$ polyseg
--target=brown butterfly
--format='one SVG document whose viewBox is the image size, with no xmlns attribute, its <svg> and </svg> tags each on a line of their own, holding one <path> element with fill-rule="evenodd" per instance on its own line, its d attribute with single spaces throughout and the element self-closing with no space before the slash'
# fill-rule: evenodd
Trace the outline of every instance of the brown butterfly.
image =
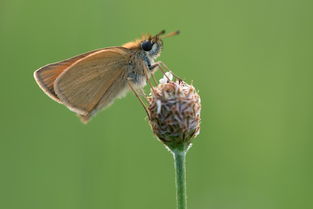
<svg viewBox="0 0 313 209">
<path fill-rule="evenodd" d="M 146 35 L 140 39 L 127 43 L 120 47 L 110 47 L 96 50 L 85 53 L 57 63 L 49 64 L 40 68 L 33 73 L 36 81 L 42 90 L 51 98 L 59 103 L 63 104 L 72 111 L 78 114 L 82 121 L 86 123 L 94 115 L 100 110 L 109 105 L 117 98 L 123 96 L 130 89 L 142 89 L 146 84 L 147 79 L 154 73 L 161 63 L 155 61 L 160 54 L 163 47 L 163 38 L 179 34 L 179 31 L 173 32 L 166 35 L 164 30 L 154 36 Z"/>
</svg>

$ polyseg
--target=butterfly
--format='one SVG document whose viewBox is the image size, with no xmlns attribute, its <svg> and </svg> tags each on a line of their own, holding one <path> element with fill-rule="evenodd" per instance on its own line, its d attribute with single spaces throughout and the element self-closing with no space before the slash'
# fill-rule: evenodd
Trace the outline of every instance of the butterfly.
<svg viewBox="0 0 313 209">
<path fill-rule="evenodd" d="M 156 58 L 160 55 L 163 47 L 163 43 L 162 39 L 168 37 L 179 34 L 179 30 L 165 35 L 165 31 L 163 30 L 155 35 L 145 35 L 135 41 L 129 42 L 121 46 L 109 47 L 95 50 L 58 62 L 46 65 L 40 68 L 34 72 L 34 78 L 41 89 L 52 99 L 59 103 L 63 104 L 80 117 L 82 122 L 87 123 L 89 119 L 102 109 L 112 104 L 115 99 L 123 96 L 130 90 L 136 90 L 141 89 L 146 85 L 147 81 L 154 72 L 161 67 L 162 62 L 156 62 Z"/>
</svg>

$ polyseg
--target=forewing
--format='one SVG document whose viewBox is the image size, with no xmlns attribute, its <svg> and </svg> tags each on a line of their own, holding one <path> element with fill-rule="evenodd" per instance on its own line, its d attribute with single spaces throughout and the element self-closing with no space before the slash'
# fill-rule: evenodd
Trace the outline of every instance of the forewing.
<svg viewBox="0 0 313 209">
<path fill-rule="evenodd" d="M 130 54 L 128 49 L 121 47 L 115 47 L 102 50 L 89 55 L 73 64 L 57 78 L 54 84 L 54 90 L 57 96 L 63 104 L 64 104 L 71 110 L 81 115 L 91 115 L 95 110 L 106 106 L 112 102 L 114 98 L 126 88 L 127 84 L 127 67 Z M 106 101 L 103 101 L 104 97 Z"/>
<path fill-rule="evenodd" d="M 37 83 L 46 94 L 51 98 L 56 101 L 60 103 L 60 101 L 56 94 L 54 90 L 54 83 L 57 77 L 63 72 L 70 66 L 74 63 L 83 58 L 91 54 L 104 49 L 99 49 L 97 50 L 92 51 L 73 57 L 68 59 L 60 62 L 49 64 L 40 68 L 34 72 L 34 77 Z"/>
</svg>

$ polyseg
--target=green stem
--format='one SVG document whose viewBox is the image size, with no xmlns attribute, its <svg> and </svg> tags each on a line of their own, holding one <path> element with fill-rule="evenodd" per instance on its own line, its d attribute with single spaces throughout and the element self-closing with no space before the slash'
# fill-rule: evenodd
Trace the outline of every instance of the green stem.
<svg viewBox="0 0 313 209">
<path fill-rule="evenodd" d="M 175 166 L 176 176 L 176 187 L 177 205 L 177 209 L 187 209 L 187 204 L 186 185 L 186 173 L 185 162 L 186 154 L 187 150 L 183 150 L 175 149 L 173 152 Z"/>
</svg>

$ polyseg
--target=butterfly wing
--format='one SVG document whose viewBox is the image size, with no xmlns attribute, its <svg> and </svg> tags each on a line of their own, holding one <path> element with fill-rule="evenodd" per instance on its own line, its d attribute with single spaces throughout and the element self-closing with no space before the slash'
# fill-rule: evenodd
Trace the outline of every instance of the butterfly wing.
<svg viewBox="0 0 313 209">
<path fill-rule="evenodd" d="M 127 68 L 130 55 L 130 50 L 122 47 L 116 47 L 112 48 L 109 48 L 98 51 L 89 55 L 69 66 L 67 70 L 60 74 L 54 82 L 54 90 L 57 96 L 63 104 L 67 106 L 71 110 L 79 114 L 87 120 L 100 109 L 105 107 L 112 103 L 114 99 L 127 89 Z"/>
<path fill-rule="evenodd" d="M 34 72 L 34 77 L 37 83 L 40 87 L 49 97 L 58 102 L 61 103 L 54 90 L 54 83 L 57 77 L 63 72 L 70 66 L 77 61 L 91 54 L 104 49 L 97 49 L 99 50 L 95 50 L 73 57 L 68 59 L 60 62 L 49 64 L 40 68 Z"/>
</svg>

